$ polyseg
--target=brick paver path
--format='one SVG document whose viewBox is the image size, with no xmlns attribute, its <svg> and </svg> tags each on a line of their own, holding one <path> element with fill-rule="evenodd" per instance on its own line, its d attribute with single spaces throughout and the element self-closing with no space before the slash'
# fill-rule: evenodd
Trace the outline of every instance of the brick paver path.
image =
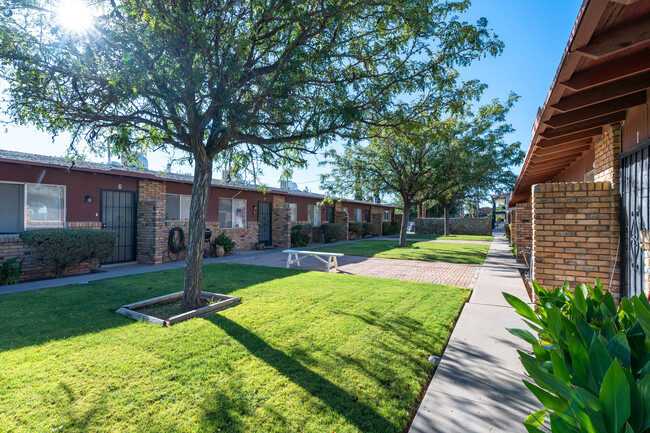
<svg viewBox="0 0 650 433">
<path fill-rule="evenodd" d="M 362 257 L 356 256 L 345 256 L 338 259 L 339 273 L 358 275 L 441 284 L 473 288 L 475 284 L 481 267 L 476 265 L 459 264 L 436 262 Z M 285 268 L 288 255 L 279 251 L 258 256 L 242 257 L 233 256 L 228 262 Z M 325 271 L 325 265 L 313 257 L 303 259 L 299 268 L 294 264 L 291 268 L 315 271 Z M 332 268 L 331 273 L 336 273 Z"/>
</svg>

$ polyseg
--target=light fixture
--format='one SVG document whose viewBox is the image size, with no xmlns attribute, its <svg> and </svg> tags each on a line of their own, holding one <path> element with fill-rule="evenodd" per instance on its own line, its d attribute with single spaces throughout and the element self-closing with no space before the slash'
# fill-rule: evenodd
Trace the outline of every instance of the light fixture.
<svg viewBox="0 0 650 433">
<path fill-rule="evenodd" d="M 91 203 L 92 201 L 92 197 L 90 195 L 86 195 L 85 197 L 85 201 L 88 203 Z"/>
</svg>

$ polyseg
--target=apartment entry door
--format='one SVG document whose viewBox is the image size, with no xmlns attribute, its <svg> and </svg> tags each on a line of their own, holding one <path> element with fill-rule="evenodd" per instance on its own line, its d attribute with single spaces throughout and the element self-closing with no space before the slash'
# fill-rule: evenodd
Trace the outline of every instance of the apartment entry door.
<svg viewBox="0 0 650 433">
<path fill-rule="evenodd" d="M 272 246 L 272 206 L 270 202 L 266 202 L 258 201 L 258 212 L 259 234 L 259 242 L 265 244 L 265 246 Z"/>
<path fill-rule="evenodd" d="M 136 237 L 137 219 L 136 214 L 137 210 L 136 193 L 128 191 L 101 190 L 101 220 L 103 229 L 114 231 L 117 235 L 116 246 L 112 256 L 105 263 L 120 263 L 134 261 L 136 258 Z"/>
</svg>

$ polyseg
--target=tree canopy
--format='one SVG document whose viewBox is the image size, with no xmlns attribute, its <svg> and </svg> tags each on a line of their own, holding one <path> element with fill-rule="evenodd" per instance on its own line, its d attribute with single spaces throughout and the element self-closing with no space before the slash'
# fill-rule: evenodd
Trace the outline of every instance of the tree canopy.
<svg viewBox="0 0 650 433">
<path fill-rule="evenodd" d="M 58 18 L 57 3 L 43 0 L 0 0 L 0 77 L 9 83 L 7 113 L 13 122 L 33 124 L 54 134 L 71 130 L 74 142 L 85 141 L 92 147 L 111 145 L 121 152 L 174 147 L 188 153 L 195 169 L 191 208 L 184 306 L 197 306 L 200 292 L 203 229 L 214 160 L 227 160 L 240 167 L 255 161 L 268 165 L 290 167 L 304 164 L 303 153 L 316 150 L 336 137 L 359 139 L 370 129 L 396 121 L 388 113 L 401 106 L 399 98 L 408 94 L 423 106 L 442 104 L 456 89 L 479 86 L 475 81 L 459 87 L 457 68 L 485 55 L 497 55 L 503 44 L 489 32 L 485 18 L 472 25 L 457 17 L 470 6 L 470 1 L 401 0 L 321 0 L 307 1 L 271 0 L 96 0 L 77 6 L 89 8 L 94 18 L 87 30 L 72 32 Z"/>
</svg>

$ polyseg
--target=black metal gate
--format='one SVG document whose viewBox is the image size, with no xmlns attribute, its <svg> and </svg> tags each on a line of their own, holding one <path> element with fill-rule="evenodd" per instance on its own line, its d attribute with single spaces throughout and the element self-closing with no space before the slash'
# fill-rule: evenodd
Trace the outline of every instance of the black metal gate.
<svg viewBox="0 0 650 433">
<path fill-rule="evenodd" d="M 136 200 L 136 192 L 123 191 L 101 190 L 101 218 L 103 229 L 114 231 L 117 235 L 116 246 L 112 256 L 105 263 L 117 263 L 134 261 L 136 257 L 136 232 L 137 222 L 136 211 L 137 207 Z"/>
<path fill-rule="evenodd" d="M 650 163 L 650 154 L 648 145 L 644 147 L 621 156 L 621 219 L 622 231 L 621 235 L 622 267 L 622 295 L 628 297 L 643 294 L 643 277 L 644 273 L 643 252 L 640 247 L 641 241 L 640 232 L 650 227 L 649 221 L 650 211 L 650 185 L 649 181 Z"/>
<path fill-rule="evenodd" d="M 271 203 L 259 201 L 258 204 L 258 211 L 259 233 L 259 242 L 263 242 L 267 246 L 272 246 L 272 220 Z"/>
</svg>

